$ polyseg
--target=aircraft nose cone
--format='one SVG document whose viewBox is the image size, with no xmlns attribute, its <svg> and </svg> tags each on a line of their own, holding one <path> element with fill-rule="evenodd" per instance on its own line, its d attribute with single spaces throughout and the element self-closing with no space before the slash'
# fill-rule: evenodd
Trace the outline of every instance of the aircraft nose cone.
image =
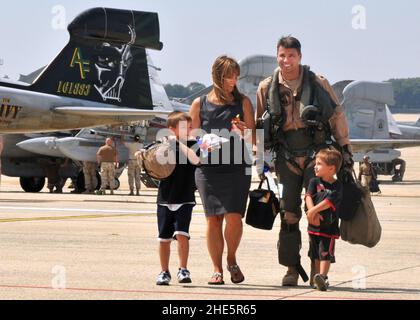
<svg viewBox="0 0 420 320">
<path fill-rule="evenodd" d="M 38 138 L 29 139 L 21 142 L 17 143 L 17 146 L 24 150 L 35 153 L 48 156 L 57 157 L 63 157 L 63 154 L 57 149 L 55 141 L 58 138 L 54 137 L 40 137 Z"/>
</svg>

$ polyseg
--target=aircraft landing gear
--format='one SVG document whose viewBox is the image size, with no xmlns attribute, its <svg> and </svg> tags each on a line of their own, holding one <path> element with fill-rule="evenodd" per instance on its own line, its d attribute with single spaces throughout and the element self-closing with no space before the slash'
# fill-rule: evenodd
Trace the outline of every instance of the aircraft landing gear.
<svg viewBox="0 0 420 320">
<path fill-rule="evenodd" d="M 120 186 L 120 183 L 119 179 L 115 178 L 114 181 L 114 190 L 118 190 Z M 110 190 L 110 188 L 108 184 L 106 187 L 107 190 Z"/>
<path fill-rule="evenodd" d="M 392 181 L 395 182 L 400 182 L 404 179 L 403 178 L 405 171 L 406 163 L 403 159 L 397 158 L 399 159 L 394 159 L 392 162 L 394 174 L 392 178 Z"/>
<path fill-rule="evenodd" d="M 78 175 L 77 178 L 76 190 L 75 193 L 81 193 L 85 191 L 85 183 L 83 170 L 81 170 Z M 100 188 L 101 183 L 101 179 L 100 175 L 97 170 L 96 173 L 97 184 L 95 190 L 99 190 Z"/>
<path fill-rule="evenodd" d="M 120 183 L 119 179 L 116 178 L 114 181 L 114 190 L 115 190 L 119 189 L 120 185 Z"/>
<path fill-rule="evenodd" d="M 43 188 L 45 184 L 45 178 L 43 177 L 20 177 L 20 184 L 22 188 L 25 192 L 29 192 L 33 193 L 40 192 Z"/>
<path fill-rule="evenodd" d="M 74 193 L 81 193 L 85 191 L 85 187 L 84 176 L 83 171 L 81 170 L 78 175 L 77 178 L 76 192 Z M 98 171 L 96 171 L 96 175 L 97 183 L 95 190 L 99 190 L 101 186 L 101 179 L 100 175 Z M 120 183 L 119 179 L 115 178 L 114 183 L 114 190 L 115 190 L 119 189 L 120 185 Z M 109 190 L 109 186 L 105 186 L 107 187 L 105 188 Z"/>
</svg>

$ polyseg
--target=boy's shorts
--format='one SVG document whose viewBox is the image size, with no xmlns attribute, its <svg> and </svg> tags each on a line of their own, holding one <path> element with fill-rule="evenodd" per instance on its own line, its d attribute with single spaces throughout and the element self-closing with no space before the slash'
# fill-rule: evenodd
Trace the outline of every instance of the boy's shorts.
<svg viewBox="0 0 420 320">
<path fill-rule="evenodd" d="M 309 241 L 310 243 L 308 255 L 311 260 L 330 261 L 331 263 L 335 263 L 335 239 L 333 238 L 324 237 L 311 234 L 309 234 Z"/>
<path fill-rule="evenodd" d="M 190 239 L 189 230 L 194 204 L 185 204 L 180 207 L 177 211 L 171 211 L 167 206 L 158 205 L 157 212 L 158 230 L 159 234 L 158 239 L 161 242 L 169 242 L 175 239 L 177 234 L 183 235 Z"/>
</svg>

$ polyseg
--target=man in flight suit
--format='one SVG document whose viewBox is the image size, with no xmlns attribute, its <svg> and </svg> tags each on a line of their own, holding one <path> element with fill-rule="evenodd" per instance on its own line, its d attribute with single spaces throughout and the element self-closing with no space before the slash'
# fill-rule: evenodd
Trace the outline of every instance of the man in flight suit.
<svg viewBox="0 0 420 320">
<path fill-rule="evenodd" d="M 309 180 L 314 176 L 314 164 L 315 154 L 318 150 L 327 146 L 333 136 L 337 144 L 342 147 L 343 155 L 345 164 L 352 165 L 348 125 L 343 110 L 327 80 L 323 76 L 317 75 L 310 71 L 308 66 L 301 65 L 302 54 L 300 42 L 294 37 L 288 36 L 280 39 L 277 45 L 277 59 L 279 66 L 274 72 L 273 76 L 260 82 L 257 94 L 256 120 L 261 118 L 266 110 L 277 110 L 277 116 L 271 118 L 276 129 L 272 135 L 276 174 L 283 187 L 284 210 L 281 214 L 281 227 L 278 244 L 278 255 L 279 263 L 289 268 L 282 280 L 282 286 L 297 286 L 299 273 L 306 282 L 307 276 L 300 263 L 301 236 L 299 228 L 299 222 L 301 218 L 301 195 L 303 187 L 307 188 Z M 303 116 L 308 105 L 311 111 L 315 111 L 315 121 L 309 122 Z M 316 122 L 316 126 L 311 125 Z"/>
</svg>

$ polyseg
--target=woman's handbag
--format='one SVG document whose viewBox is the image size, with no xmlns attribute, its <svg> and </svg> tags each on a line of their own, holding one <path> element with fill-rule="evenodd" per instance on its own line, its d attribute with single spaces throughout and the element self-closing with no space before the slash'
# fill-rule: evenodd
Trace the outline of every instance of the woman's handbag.
<svg viewBox="0 0 420 320">
<path fill-rule="evenodd" d="M 259 229 L 267 230 L 271 230 L 273 226 L 275 218 L 280 211 L 280 204 L 274 192 L 270 190 L 269 182 L 267 181 L 268 190 L 264 189 L 261 189 L 263 181 L 261 181 L 258 188 L 254 190 L 249 193 L 249 202 L 245 222 L 249 225 Z"/>
</svg>

